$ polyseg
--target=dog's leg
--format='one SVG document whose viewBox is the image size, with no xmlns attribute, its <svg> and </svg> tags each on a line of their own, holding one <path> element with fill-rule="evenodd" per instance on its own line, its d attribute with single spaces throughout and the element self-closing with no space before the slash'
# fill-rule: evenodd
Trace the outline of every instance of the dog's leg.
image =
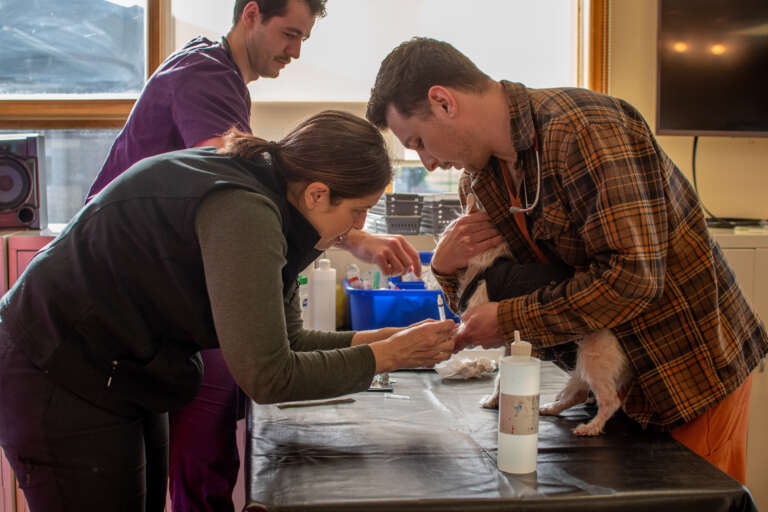
<svg viewBox="0 0 768 512">
<path fill-rule="evenodd" d="M 585 337 L 580 343 L 577 372 L 586 380 L 589 387 L 595 395 L 598 407 L 598 413 L 592 420 L 575 428 L 574 434 L 584 436 L 593 436 L 598 435 L 602 432 L 606 422 L 621 407 L 621 400 L 618 395 L 618 390 L 628 374 L 628 363 L 618 341 L 610 330 L 603 329 Z"/>
<path fill-rule="evenodd" d="M 570 376 L 568 383 L 558 394 L 555 401 L 541 406 L 539 412 L 543 415 L 557 415 L 561 412 L 577 404 L 582 403 L 588 399 L 589 389 L 587 383 L 578 376 L 579 375 L 575 373 Z"/>
<path fill-rule="evenodd" d="M 498 409 L 500 390 L 500 375 L 497 375 L 494 386 L 494 392 L 490 395 L 485 396 L 480 400 L 480 404 L 483 408 L 492 409 Z"/>
<path fill-rule="evenodd" d="M 496 378 L 494 386 L 494 392 L 490 395 L 485 396 L 480 400 L 480 404 L 483 408 L 494 409 L 498 409 L 500 392 L 501 371 L 499 367 L 499 373 Z M 505 345 L 504 357 L 511 356 L 510 346 L 507 342 Z M 486 295 L 485 284 L 483 281 L 482 286 L 482 293 Z"/>
</svg>

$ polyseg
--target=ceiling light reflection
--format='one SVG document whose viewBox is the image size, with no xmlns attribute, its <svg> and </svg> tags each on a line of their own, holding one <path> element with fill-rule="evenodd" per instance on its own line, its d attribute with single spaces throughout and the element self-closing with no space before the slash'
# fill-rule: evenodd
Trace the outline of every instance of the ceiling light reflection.
<svg viewBox="0 0 768 512">
<path fill-rule="evenodd" d="M 726 47 L 722 44 L 715 44 L 710 47 L 710 51 L 715 55 L 721 55 L 725 53 L 726 51 Z"/>
</svg>

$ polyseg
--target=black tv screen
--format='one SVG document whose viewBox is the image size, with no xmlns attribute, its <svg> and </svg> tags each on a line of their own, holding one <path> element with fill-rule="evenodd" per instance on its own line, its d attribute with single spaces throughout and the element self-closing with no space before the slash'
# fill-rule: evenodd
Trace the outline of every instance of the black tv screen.
<svg viewBox="0 0 768 512">
<path fill-rule="evenodd" d="M 658 46 L 657 133 L 664 135 L 768 136 L 768 0 L 659 0 Z"/>
</svg>

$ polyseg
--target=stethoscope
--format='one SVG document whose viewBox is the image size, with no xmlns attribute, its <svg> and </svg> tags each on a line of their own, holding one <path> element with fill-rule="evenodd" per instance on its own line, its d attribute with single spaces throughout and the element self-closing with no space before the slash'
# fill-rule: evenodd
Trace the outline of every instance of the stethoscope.
<svg viewBox="0 0 768 512">
<path fill-rule="evenodd" d="M 540 197 L 542 181 L 542 175 L 540 163 L 540 150 L 539 150 L 537 134 L 534 131 L 534 150 L 536 159 L 537 173 L 537 184 L 535 198 L 533 204 L 528 205 L 527 191 L 525 185 L 525 181 L 523 177 L 523 192 L 526 206 L 510 206 L 509 211 L 510 214 L 524 213 L 526 214 L 535 209 L 538 204 Z M 511 183 L 511 177 L 508 182 L 507 173 L 502 170 L 502 174 L 510 196 L 510 200 L 514 200 Z"/>
</svg>

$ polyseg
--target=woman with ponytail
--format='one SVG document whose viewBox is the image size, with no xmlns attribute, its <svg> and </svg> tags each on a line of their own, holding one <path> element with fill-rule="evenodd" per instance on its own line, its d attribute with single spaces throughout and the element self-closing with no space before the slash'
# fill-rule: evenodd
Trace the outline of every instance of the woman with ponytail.
<svg viewBox="0 0 768 512">
<path fill-rule="evenodd" d="M 260 403 L 326 398 L 366 390 L 375 373 L 433 364 L 450 357 L 455 325 L 449 321 L 364 332 L 316 332 L 302 329 L 297 296 L 297 275 L 324 250 L 337 243 L 350 229 L 362 227 L 368 208 L 374 205 L 390 180 L 392 171 L 382 136 L 370 123 L 344 112 L 325 111 L 306 120 L 280 141 L 269 142 L 235 130 L 227 134 L 223 149 L 196 148 L 154 156 L 138 162 L 94 197 L 51 244 L 36 256 L 18 282 L 0 301 L 0 443 L 17 475 L 32 512 L 68 510 L 163 510 L 167 473 L 168 412 L 184 405 L 196 395 L 202 374 L 201 350 L 220 348 L 226 368 L 246 395 Z"/>
</svg>

